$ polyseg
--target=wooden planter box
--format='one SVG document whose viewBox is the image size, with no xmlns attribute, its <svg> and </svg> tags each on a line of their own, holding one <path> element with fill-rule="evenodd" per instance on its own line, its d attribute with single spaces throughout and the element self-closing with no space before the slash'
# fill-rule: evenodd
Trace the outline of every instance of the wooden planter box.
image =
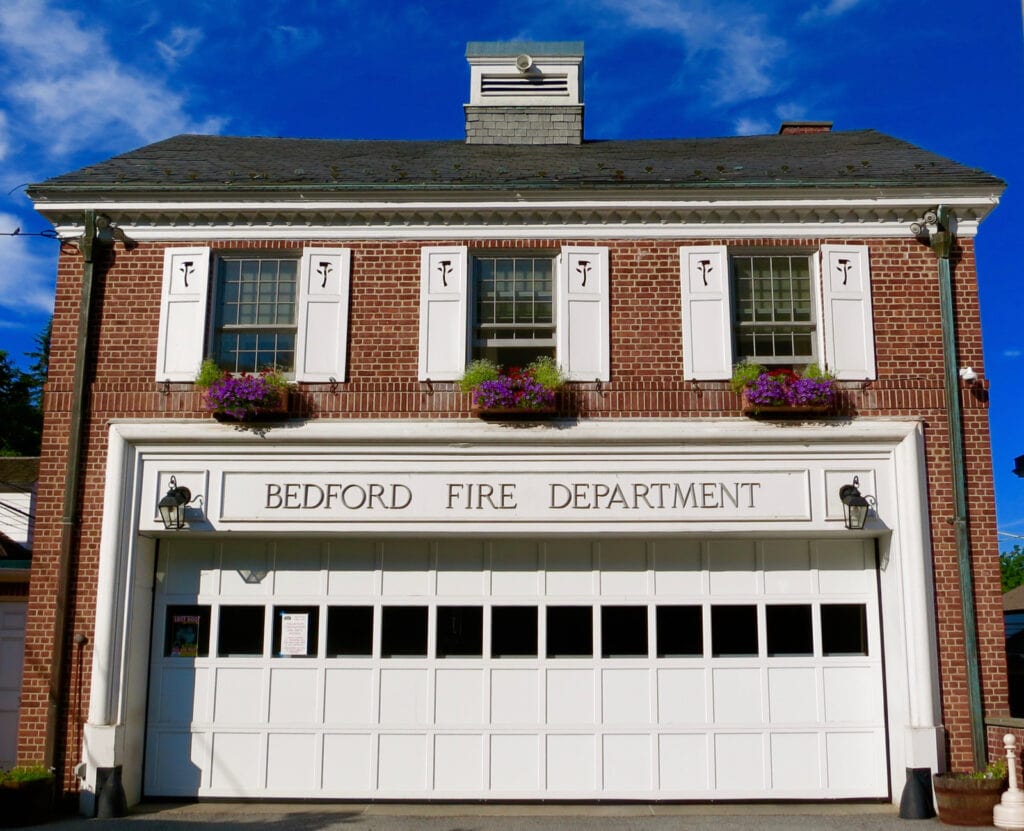
<svg viewBox="0 0 1024 831">
<path fill-rule="evenodd" d="M 750 402 L 747 391 L 743 391 L 742 396 L 742 413 L 753 418 L 801 417 L 813 417 L 827 415 L 831 409 L 831 405 L 801 405 L 797 406 L 787 405 L 758 405 Z"/>
<path fill-rule="evenodd" d="M 472 414 L 484 420 L 503 421 L 549 420 L 557 416 L 558 411 L 557 407 L 531 408 L 511 408 L 503 407 L 483 408 L 475 407 L 471 409 Z"/>
<path fill-rule="evenodd" d="M 211 413 L 213 418 L 219 422 L 226 423 L 255 423 L 276 422 L 286 420 L 289 416 L 288 408 L 289 400 L 289 394 L 287 390 L 281 393 L 278 404 L 274 407 L 256 408 L 240 418 L 228 413 L 215 411 Z"/>
<path fill-rule="evenodd" d="M 48 778 L 22 782 L 5 782 L 0 785 L 0 827 L 18 827 L 43 823 L 52 817 L 54 805 L 54 778 Z"/>
<path fill-rule="evenodd" d="M 1008 778 L 996 779 L 973 779 L 945 774 L 934 774 L 933 780 L 938 816 L 941 822 L 948 825 L 979 827 L 990 827 L 993 821 L 993 809 L 1000 801 L 1001 794 L 1007 788 Z"/>
</svg>

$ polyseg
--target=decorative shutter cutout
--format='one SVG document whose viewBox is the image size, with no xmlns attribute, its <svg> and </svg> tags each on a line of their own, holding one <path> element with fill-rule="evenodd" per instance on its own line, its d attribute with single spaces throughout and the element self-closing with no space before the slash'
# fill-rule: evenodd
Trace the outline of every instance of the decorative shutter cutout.
<svg viewBox="0 0 1024 831">
<path fill-rule="evenodd" d="M 342 248 L 308 248 L 303 250 L 300 269 L 295 367 L 296 380 L 310 382 L 345 381 L 349 310 L 351 250 Z"/>
<path fill-rule="evenodd" d="M 157 381 L 194 381 L 204 356 L 210 261 L 210 247 L 165 248 L 155 377 Z"/>
<path fill-rule="evenodd" d="M 563 247 L 558 266 L 559 280 L 557 296 L 556 340 L 557 346 L 557 361 L 569 380 L 584 381 L 610 381 L 609 316 L 609 256 L 607 247 L 568 247 Z"/>
<path fill-rule="evenodd" d="M 733 361 L 733 329 L 727 248 L 723 246 L 685 247 L 680 249 L 684 379 L 690 380 L 721 380 L 731 378 Z"/>
<path fill-rule="evenodd" d="M 462 246 L 424 248 L 421 253 L 421 291 L 420 314 L 419 380 L 457 380 L 465 371 L 468 336 L 467 248 Z"/>
<path fill-rule="evenodd" d="M 840 380 L 857 380 L 876 378 L 870 277 L 869 248 L 861 245 L 822 245 L 821 250 L 821 261 L 823 288 L 823 321 L 825 351 L 824 364 Z"/>
</svg>

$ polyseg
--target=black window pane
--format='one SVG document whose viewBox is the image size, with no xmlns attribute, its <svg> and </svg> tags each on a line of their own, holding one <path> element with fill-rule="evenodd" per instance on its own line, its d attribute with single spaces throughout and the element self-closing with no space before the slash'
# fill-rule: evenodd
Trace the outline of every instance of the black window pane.
<svg viewBox="0 0 1024 831">
<path fill-rule="evenodd" d="M 812 609 L 810 605 L 768 605 L 766 609 L 766 635 L 768 656 L 800 656 L 813 655 Z"/>
<path fill-rule="evenodd" d="M 593 657 L 593 628 L 592 611 L 590 607 L 577 606 L 547 607 L 547 658 L 582 657 Z"/>
<path fill-rule="evenodd" d="M 703 639 L 702 610 L 700 606 L 659 606 L 656 610 L 657 644 L 657 657 L 703 656 Z"/>
<path fill-rule="evenodd" d="M 329 607 L 327 614 L 327 640 L 326 651 L 327 657 L 350 656 L 372 656 L 373 608 L 368 606 L 358 606 L 356 607 Z"/>
<path fill-rule="evenodd" d="M 536 657 L 538 641 L 538 611 L 536 607 L 492 607 L 491 639 L 491 655 L 495 658 Z"/>
<path fill-rule="evenodd" d="M 715 606 L 711 608 L 712 626 L 712 657 L 742 657 L 758 655 L 758 638 L 756 605 L 738 605 L 736 606 Z"/>
<path fill-rule="evenodd" d="M 423 657 L 427 656 L 428 611 L 426 607 L 417 606 L 413 607 L 382 607 L 381 657 Z"/>
<path fill-rule="evenodd" d="M 207 657 L 209 653 L 210 617 L 210 605 L 176 605 L 167 607 L 166 616 L 164 656 L 190 658 L 199 657 Z"/>
<path fill-rule="evenodd" d="M 481 657 L 483 636 L 482 607 L 442 607 L 437 608 L 437 657 Z"/>
<path fill-rule="evenodd" d="M 601 610 L 602 657 L 608 658 L 617 657 L 648 657 L 648 639 L 647 608 L 643 606 L 603 606 Z"/>
<path fill-rule="evenodd" d="M 824 656 L 849 655 L 868 655 L 867 623 L 866 608 L 864 604 L 829 604 L 821 606 L 822 650 Z"/>
<path fill-rule="evenodd" d="M 264 623 L 265 609 L 261 606 L 222 606 L 219 611 L 219 620 L 217 654 L 221 657 L 262 655 L 264 650 Z"/>
<path fill-rule="evenodd" d="M 319 608 L 314 606 L 291 606 L 287 607 L 274 607 L 273 648 L 273 655 L 277 657 L 317 657 L 318 652 L 319 616 Z"/>
</svg>

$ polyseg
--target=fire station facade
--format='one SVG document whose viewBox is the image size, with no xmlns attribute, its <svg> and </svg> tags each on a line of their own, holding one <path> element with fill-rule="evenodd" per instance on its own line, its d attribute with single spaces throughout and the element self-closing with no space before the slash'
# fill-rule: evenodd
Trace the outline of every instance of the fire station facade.
<svg viewBox="0 0 1024 831">
<path fill-rule="evenodd" d="M 66 242 L 60 259 L 24 673 L 19 757 L 51 760 L 87 801 L 118 773 L 130 803 L 147 796 L 391 799 L 899 799 L 906 767 L 970 767 L 986 740 L 986 720 L 1006 714 L 1006 680 L 973 237 L 1003 190 L 999 180 L 875 131 L 833 132 L 824 124 L 785 125 L 778 135 L 714 140 L 583 141 L 580 44 L 471 44 L 467 141 L 379 142 L 179 136 L 32 187 L 31 197 Z M 481 420 L 455 384 L 470 360 L 486 354 L 509 366 L 529 354 L 551 354 L 569 379 L 553 419 Z M 772 367 L 817 364 L 835 376 L 840 398 L 830 413 L 784 419 L 746 416 L 728 382 L 737 361 L 752 356 Z M 247 425 L 213 421 L 194 382 L 205 357 L 237 373 L 277 364 L 293 382 L 287 420 Z M 854 483 L 873 505 L 863 529 L 847 529 L 839 490 Z M 184 528 L 168 530 L 157 509 L 163 496 L 180 486 L 189 489 Z"/>
</svg>

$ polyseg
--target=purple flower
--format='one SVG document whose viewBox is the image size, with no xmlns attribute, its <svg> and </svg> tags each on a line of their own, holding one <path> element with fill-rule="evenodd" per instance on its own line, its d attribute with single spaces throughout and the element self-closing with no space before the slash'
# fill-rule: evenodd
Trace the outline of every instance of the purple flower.
<svg viewBox="0 0 1024 831">
<path fill-rule="evenodd" d="M 790 404 L 798 406 L 803 405 L 831 405 L 834 396 L 833 383 L 831 379 L 802 378 L 790 384 L 786 394 Z"/>
<path fill-rule="evenodd" d="M 786 380 L 784 376 L 775 376 L 763 372 L 748 389 L 747 397 L 751 404 L 759 406 L 778 406 L 788 404 Z"/>
<path fill-rule="evenodd" d="M 555 396 L 553 391 L 545 388 L 526 374 L 518 374 L 514 376 L 502 375 L 498 379 L 481 382 L 473 391 L 473 404 L 482 409 L 504 408 L 537 409 L 554 406 Z"/>
<path fill-rule="evenodd" d="M 746 390 L 747 400 L 756 407 L 791 406 L 832 406 L 835 392 L 832 379 L 798 378 L 786 373 L 762 373 Z"/>
<path fill-rule="evenodd" d="M 227 374 L 212 384 L 207 390 L 205 396 L 205 407 L 212 412 L 221 412 L 237 419 L 243 419 L 254 414 L 257 410 L 272 408 L 278 405 L 280 398 L 279 386 L 271 383 L 264 374 L 252 375 L 243 373 L 240 377 Z"/>
</svg>

